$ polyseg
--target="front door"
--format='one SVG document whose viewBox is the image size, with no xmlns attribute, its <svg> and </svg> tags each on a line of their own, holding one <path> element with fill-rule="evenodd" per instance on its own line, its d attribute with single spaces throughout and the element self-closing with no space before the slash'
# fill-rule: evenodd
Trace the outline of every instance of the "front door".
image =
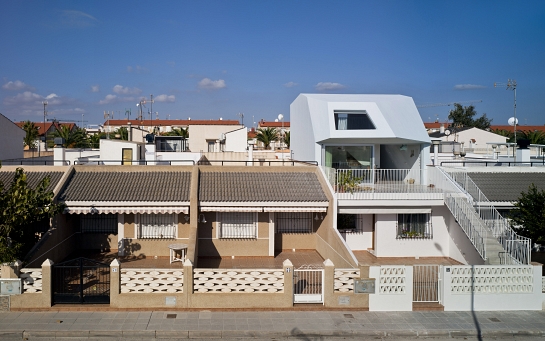
<svg viewBox="0 0 545 341">
<path fill-rule="evenodd" d="M 133 152 L 132 148 L 123 148 L 122 151 L 122 164 L 125 165 L 132 165 L 133 153 Z"/>
</svg>

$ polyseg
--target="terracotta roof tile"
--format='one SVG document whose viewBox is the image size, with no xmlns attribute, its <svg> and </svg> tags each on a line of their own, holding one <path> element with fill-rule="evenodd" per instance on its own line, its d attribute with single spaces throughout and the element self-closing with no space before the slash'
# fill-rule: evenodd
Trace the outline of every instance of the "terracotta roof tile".
<svg viewBox="0 0 545 341">
<path fill-rule="evenodd" d="M 291 172 L 274 173 L 272 172 L 202 172 L 200 175 L 199 200 L 203 202 L 327 202 L 328 200 L 315 173 Z"/>
<path fill-rule="evenodd" d="M 61 201 L 142 201 L 151 202 L 155 201 L 162 202 L 185 202 L 189 201 L 190 194 L 191 172 L 181 171 L 156 171 L 151 170 L 147 171 L 118 172 L 112 171 L 76 171 L 60 196 Z"/>
</svg>

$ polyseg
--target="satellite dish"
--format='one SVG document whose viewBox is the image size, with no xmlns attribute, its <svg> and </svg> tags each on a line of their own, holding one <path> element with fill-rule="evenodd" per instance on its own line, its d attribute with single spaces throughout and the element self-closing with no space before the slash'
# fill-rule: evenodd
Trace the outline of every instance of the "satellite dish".
<svg viewBox="0 0 545 341">
<path fill-rule="evenodd" d="M 508 124 L 511 126 L 515 126 L 513 125 L 518 124 L 518 119 L 517 119 L 513 117 L 511 117 L 510 119 L 509 117 Z"/>
<path fill-rule="evenodd" d="M 452 133 L 451 132 L 449 129 L 446 129 L 444 132 L 445 135 L 448 136 Z"/>
</svg>

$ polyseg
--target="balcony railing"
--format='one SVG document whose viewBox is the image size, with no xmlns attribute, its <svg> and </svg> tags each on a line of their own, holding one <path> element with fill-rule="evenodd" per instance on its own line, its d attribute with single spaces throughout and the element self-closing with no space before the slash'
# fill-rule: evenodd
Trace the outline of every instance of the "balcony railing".
<svg viewBox="0 0 545 341">
<path fill-rule="evenodd" d="M 432 183 L 428 181 L 425 175 L 420 169 L 337 169 L 324 167 L 324 172 L 339 199 L 358 199 L 379 200 L 384 199 L 388 200 L 409 199 L 443 199 L 443 192 Z"/>
</svg>

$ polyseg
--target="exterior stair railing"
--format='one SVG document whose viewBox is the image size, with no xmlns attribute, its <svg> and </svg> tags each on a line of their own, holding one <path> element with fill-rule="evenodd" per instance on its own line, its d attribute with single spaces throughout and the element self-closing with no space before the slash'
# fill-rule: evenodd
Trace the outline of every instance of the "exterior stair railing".
<svg viewBox="0 0 545 341">
<path fill-rule="evenodd" d="M 468 175 L 466 171 L 447 171 L 441 168 L 439 168 L 464 189 L 464 191 L 471 196 L 475 210 L 491 232 L 501 245 L 505 251 L 504 257 L 502 257 L 506 264 L 529 264 L 530 260 L 531 244 L 531 239 L 517 234 L 511 227 L 508 220 L 500 214 L 489 200 Z"/>
<path fill-rule="evenodd" d="M 446 205 L 483 260 L 487 261 L 486 246 L 486 226 L 475 211 L 468 198 L 467 194 L 457 183 L 438 167 L 428 167 L 429 183 L 443 190 L 444 194 L 444 200 Z"/>
</svg>

